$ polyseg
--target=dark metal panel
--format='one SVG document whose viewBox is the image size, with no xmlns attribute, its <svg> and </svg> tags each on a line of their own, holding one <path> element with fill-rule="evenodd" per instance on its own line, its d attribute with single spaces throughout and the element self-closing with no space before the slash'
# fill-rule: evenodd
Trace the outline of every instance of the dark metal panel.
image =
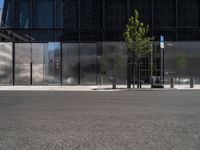
<svg viewBox="0 0 200 150">
<path fill-rule="evenodd" d="M 29 28 L 26 27 L 27 22 L 20 18 L 20 13 L 24 11 L 18 8 L 25 5 L 22 0 L 8 0 L 5 2 L 2 20 L 4 24 L 4 30 L 13 31 L 14 37 L 13 41 L 25 41 L 23 42 L 32 41 L 37 42 L 60 41 L 80 42 L 81 41 L 122 41 L 124 40 L 122 35 L 125 25 L 129 16 L 133 14 L 133 9 L 138 9 L 140 14 L 140 18 L 145 24 L 149 24 L 151 29 L 150 34 L 156 37 L 161 36 L 158 34 L 165 34 L 167 40 L 176 40 L 182 39 L 186 41 L 195 41 L 199 35 L 198 32 L 200 24 L 199 13 L 200 15 L 200 4 L 199 0 L 168 0 L 170 1 L 162 0 L 99 0 L 95 1 L 91 0 L 46 0 L 40 1 L 34 0 L 30 0 L 29 8 Z M 7 13 L 10 13 L 10 20 L 5 18 Z M 184 34 L 187 30 L 188 38 L 184 38 Z M 170 33 L 175 31 L 175 39 Z M 47 13 L 48 11 L 43 11 L 42 6 L 51 13 Z M 39 3 L 44 4 L 38 9 Z M 8 2 L 10 2 L 10 7 L 7 6 Z M 39 18 L 40 23 L 36 22 Z M 25 37 L 28 33 L 29 38 Z M 52 19 L 52 24 L 51 22 L 47 21 Z M 41 20 L 41 16 L 45 17 Z M 3 36 L 0 40 L 3 41 Z M 41 13 L 43 15 L 37 15 Z M 15 16 L 11 15 L 15 13 Z"/>
</svg>

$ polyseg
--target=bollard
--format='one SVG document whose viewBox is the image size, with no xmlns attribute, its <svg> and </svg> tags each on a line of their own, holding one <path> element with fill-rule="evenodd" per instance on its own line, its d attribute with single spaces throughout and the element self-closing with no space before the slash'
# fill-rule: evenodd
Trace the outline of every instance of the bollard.
<svg viewBox="0 0 200 150">
<path fill-rule="evenodd" d="M 130 89 L 131 87 L 131 82 L 129 80 L 127 83 L 127 88 Z"/>
<path fill-rule="evenodd" d="M 170 83 L 170 87 L 173 88 L 174 88 L 175 84 L 175 80 L 176 79 L 172 78 Z"/>
<path fill-rule="evenodd" d="M 153 88 L 154 84 L 154 78 L 152 76 L 151 81 L 151 88 Z"/>
<path fill-rule="evenodd" d="M 112 89 L 116 89 L 116 78 L 113 78 Z"/>
<path fill-rule="evenodd" d="M 190 88 L 194 88 L 194 78 L 190 78 Z"/>
</svg>

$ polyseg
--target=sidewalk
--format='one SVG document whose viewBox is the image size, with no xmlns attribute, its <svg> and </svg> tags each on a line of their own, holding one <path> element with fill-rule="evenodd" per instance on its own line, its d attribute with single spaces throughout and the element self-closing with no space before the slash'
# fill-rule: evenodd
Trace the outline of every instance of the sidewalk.
<svg viewBox="0 0 200 150">
<path fill-rule="evenodd" d="M 200 85 L 195 85 L 195 87 L 194 88 L 190 88 L 189 85 L 175 85 L 175 88 L 171 89 L 170 86 L 171 85 L 165 85 L 165 88 L 163 89 L 153 89 L 149 86 L 151 85 L 143 85 L 141 89 L 133 88 L 129 89 L 128 90 L 126 85 L 117 85 L 117 89 L 113 90 L 112 87 L 112 85 L 102 85 L 104 86 L 98 85 L 92 85 L 94 86 L 88 85 L 83 86 L 79 85 L 81 86 L 0 86 L 0 91 L 114 91 L 129 90 L 133 90 L 137 91 L 146 90 L 200 90 Z"/>
</svg>

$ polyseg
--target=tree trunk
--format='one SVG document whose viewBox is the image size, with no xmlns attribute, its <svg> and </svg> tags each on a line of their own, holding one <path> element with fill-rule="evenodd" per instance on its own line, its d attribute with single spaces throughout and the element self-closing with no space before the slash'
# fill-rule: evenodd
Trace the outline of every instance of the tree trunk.
<svg viewBox="0 0 200 150">
<path fill-rule="evenodd" d="M 135 64 L 135 56 L 133 56 L 132 61 L 132 76 L 133 88 L 135 88 L 135 71 L 136 73 Z"/>
<path fill-rule="evenodd" d="M 140 88 L 140 82 L 139 84 L 140 80 L 140 70 L 139 61 L 139 57 L 137 57 L 137 88 Z"/>
<path fill-rule="evenodd" d="M 142 88 L 142 81 L 141 83 L 142 79 L 142 71 L 141 67 L 142 69 L 141 62 L 141 58 L 139 58 L 139 62 L 140 72 L 140 88 Z"/>
<path fill-rule="evenodd" d="M 127 65 L 127 88 L 131 88 L 131 60 L 129 55 L 128 54 Z"/>
</svg>

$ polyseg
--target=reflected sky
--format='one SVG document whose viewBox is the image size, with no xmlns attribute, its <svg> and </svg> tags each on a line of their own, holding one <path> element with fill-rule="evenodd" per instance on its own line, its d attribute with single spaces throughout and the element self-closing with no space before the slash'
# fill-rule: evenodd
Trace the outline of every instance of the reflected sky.
<svg viewBox="0 0 200 150">
<path fill-rule="evenodd" d="M 0 8 L 4 7 L 3 6 L 3 4 L 4 0 L 0 0 Z"/>
</svg>

